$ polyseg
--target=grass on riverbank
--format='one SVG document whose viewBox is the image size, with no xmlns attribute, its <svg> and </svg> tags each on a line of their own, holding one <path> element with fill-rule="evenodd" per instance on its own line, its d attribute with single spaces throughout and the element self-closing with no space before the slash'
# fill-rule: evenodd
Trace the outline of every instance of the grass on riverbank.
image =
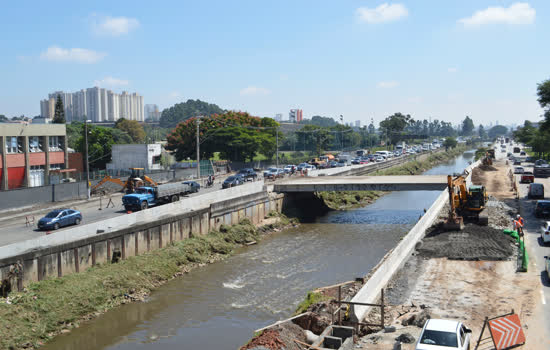
<svg viewBox="0 0 550 350">
<path fill-rule="evenodd" d="M 471 146 L 462 145 L 449 150 L 445 152 L 439 152 L 429 155 L 426 159 L 421 161 L 415 160 L 407 162 L 401 165 L 378 171 L 372 174 L 377 176 L 390 175 L 418 175 L 448 160 L 458 156 L 470 148 Z M 332 209 L 341 210 L 361 207 L 373 202 L 378 198 L 384 194 L 380 191 L 344 191 L 342 192 L 322 192 L 318 194 L 328 207 Z"/>
<path fill-rule="evenodd" d="M 288 225 L 292 221 L 281 215 L 280 223 L 272 224 L 265 228 L 257 228 L 246 218 L 237 225 L 231 226 L 222 225 L 219 231 L 212 231 L 208 235 L 194 237 L 136 257 L 130 257 L 115 264 L 103 264 L 90 268 L 83 272 L 30 284 L 23 292 L 9 294 L 9 299 L 0 299 L 0 349 L 18 349 L 39 346 L 64 330 L 78 327 L 79 322 L 92 318 L 121 304 L 141 299 L 155 288 L 176 276 L 202 264 L 219 260 L 229 256 L 235 248 L 249 242 L 259 240 L 263 232 Z M 269 216 L 280 216 L 276 213 Z"/>
</svg>

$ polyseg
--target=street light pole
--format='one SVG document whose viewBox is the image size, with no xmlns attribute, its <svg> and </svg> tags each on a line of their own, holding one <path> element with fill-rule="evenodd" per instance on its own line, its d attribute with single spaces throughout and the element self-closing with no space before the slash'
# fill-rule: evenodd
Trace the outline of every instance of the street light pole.
<svg viewBox="0 0 550 350">
<path fill-rule="evenodd" d="M 340 119 L 342 123 L 341 132 L 341 138 L 342 150 L 342 154 L 344 151 L 344 142 L 343 137 L 344 131 L 343 124 L 344 126 L 343 119 L 343 115 L 340 115 Z"/>
<path fill-rule="evenodd" d="M 279 168 L 279 156 L 278 139 L 278 127 L 276 130 L 276 167 Z"/>
<path fill-rule="evenodd" d="M 200 140 L 199 135 L 200 129 L 199 131 L 200 120 L 200 116 L 197 116 L 197 120 L 196 122 L 197 126 L 196 131 L 196 147 L 197 167 L 197 178 L 199 181 L 201 176 L 200 169 Z"/>
<path fill-rule="evenodd" d="M 87 197 L 89 200 L 91 195 L 90 192 L 90 188 L 89 167 L 88 146 L 88 127 L 87 129 L 88 122 L 91 122 L 91 120 L 85 120 L 85 154 L 86 174 L 86 183 L 87 193 Z"/>
</svg>

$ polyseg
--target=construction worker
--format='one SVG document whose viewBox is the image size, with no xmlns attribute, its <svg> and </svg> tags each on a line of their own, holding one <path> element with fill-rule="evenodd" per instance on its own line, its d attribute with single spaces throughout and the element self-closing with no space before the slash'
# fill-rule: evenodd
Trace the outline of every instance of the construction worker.
<svg viewBox="0 0 550 350">
<path fill-rule="evenodd" d="M 514 228 L 518 233 L 521 236 L 523 236 L 523 225 L 517 217 L 516 220 L 513 221 Z"/>
<path fill-rule="evenodd" d="M 521 223 L 522 227 L 525 225 L 524 219 L 518 214 L 516 218 L 516 220 L 517 220 Z"/>
</svg>

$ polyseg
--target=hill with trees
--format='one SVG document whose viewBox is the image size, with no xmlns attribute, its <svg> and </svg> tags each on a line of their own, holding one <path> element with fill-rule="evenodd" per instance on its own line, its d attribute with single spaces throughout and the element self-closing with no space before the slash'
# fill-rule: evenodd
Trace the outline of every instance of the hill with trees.
<svg viewBox="0 0 550 350">
<path fill-rule="evenodd" d="M 194 100 L 190 99 L 185 102 L 176 104 L 173 106 L 162 111 L 160 119 L 160 126 L 166 128 L 172 128 L 179 124 L 179 123 L 198 116 L 210 116 L 214 114 L 223 114 L 225 111 L 215 104 L 211 104 L 200 100 Z"/>
</svg>

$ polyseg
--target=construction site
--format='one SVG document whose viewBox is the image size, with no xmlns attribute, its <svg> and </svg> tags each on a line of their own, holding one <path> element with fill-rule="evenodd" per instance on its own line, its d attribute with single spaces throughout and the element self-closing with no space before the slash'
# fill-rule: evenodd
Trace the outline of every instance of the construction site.
<svg viewBox="0 0 550 350">
<path fill-rule="evenodd" d="M 422 239 L 416 244 L 413 252 L 387 284 L 377 302 L 372 304 L 366 318 L 360 324 L 353 320 L 351 305 L 357 293 L 376 272 L 376 268 L 363 278 L 313 291 L 305 299 L 312 302 L 294 318 L 261 330 L 243 349 L 414 349 L 427 319 L 449 319 L 461 321 L 471 329 L 468 349 L 495 349 L 489 330 L 485 328 L 485 320 L 512 313 L 518 315 L 527 340 L 524 349 L 548 349 L 541 327 L 542 311 L 539 307 L 540 277 L 538 270 L 526 267 L 519 240 L 503 232 L 512 228 L 512 221 L 520 211 L 517 187 L 505 159 L 494 159 L 493 152 L 472 171 L 470 188 L 487 193 L 479 212 L 484 212 L 486 220 L 464 215 L 462 200 L 454 202 L 451 197 L 439 212 L 438 217 Z M 450 210 L 450 206 L 456 204 L 461 206 Z M 456 189 L 455 196 L 460 196 L 460 190 Z M 390 251 L 379 265 L 383 264 Z"/>
</svg>

